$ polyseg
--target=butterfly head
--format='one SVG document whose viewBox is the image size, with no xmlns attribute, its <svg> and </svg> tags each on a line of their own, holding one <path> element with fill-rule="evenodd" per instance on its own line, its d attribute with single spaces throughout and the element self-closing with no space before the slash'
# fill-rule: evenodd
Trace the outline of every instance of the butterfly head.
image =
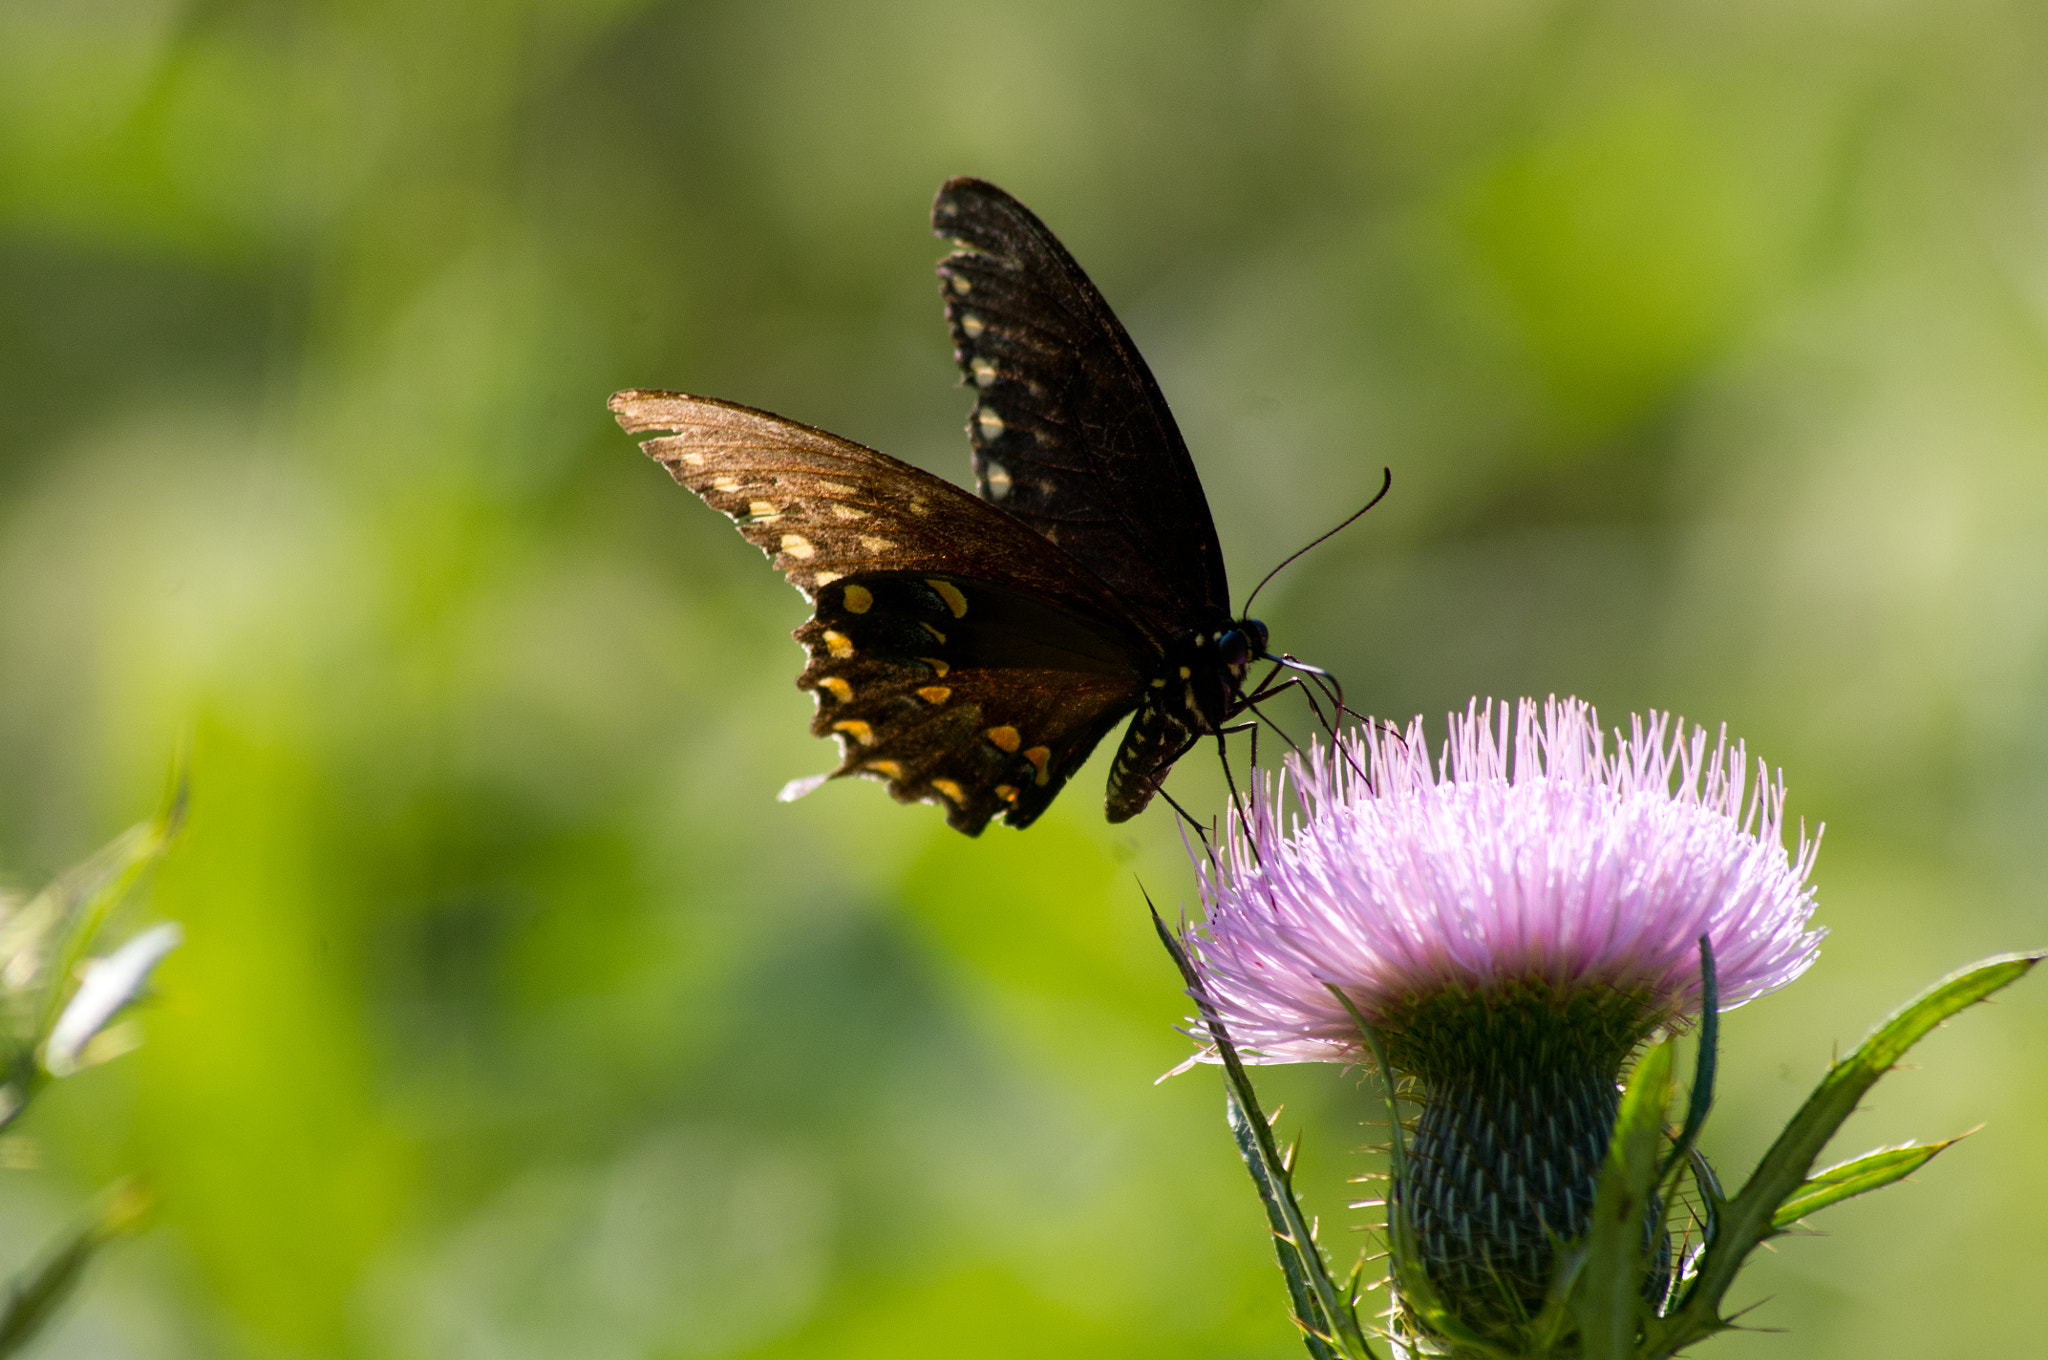
<svg viewBox="0 0 2048 1360">
<path fill-rule="evenodd" d="M 1266 655 L 1268 632 L 1264 623 L 1256 619 L 1247 618 L 1238 621 L 1219 635 L 1216 644 L 1218 659 L 1231 676 L 1234 682 L 1241 683 L 1251 662 Z"/>
<path fill-rule="evenodd" d="M 1263 622 L 1248 618 L 1183 632 L 1169 650 L 1168 662 L 1181 684 L 1183 719 L 1195 732 L 1213 732 L 1242 710 L 1245 679 L 1252 663 L 1266 655 L 1267 631 Z"/>
</svg>

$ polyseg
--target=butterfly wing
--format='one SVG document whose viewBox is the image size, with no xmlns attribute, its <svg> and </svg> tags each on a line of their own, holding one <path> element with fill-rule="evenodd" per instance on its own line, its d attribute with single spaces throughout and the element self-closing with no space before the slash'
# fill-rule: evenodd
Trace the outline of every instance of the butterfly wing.
<svg viewBox="0 0 2048 1360">
<path fill-rule="evenodd" d="M 1002 190 L 981 180 L 959 177 L 942 186 L 933 207 L 933 230 L 962 247 L 938 265 L 958 364 L 977 396 L 969 428 L 981 495 L 1048 538 L 1118 591 L 1142 615 L 1168 634 L 1228 613 L 1228 580 L 1209 510 L 1188 451 L 1154 378 L 1121 324 L 1072 256 L 1030 211 Z"/>
<path fill-rule="evenodd" d="M 1105 584 L 1019 521 L 943 480 L 848 440 L 758 410 L 678 393 L 639 390 L 617 393 L 610 405 L 629 434 L 668 431 L 642 444 L 679 482 L 729 517 L 814 604 L 814 617 L 795 634 L 811 657 L 797 684 L 817 696 L 813 732 L 840 738 L 844 759 L 831 774 L 882 777 L 899 801 L 942 801 L 951 825 L 974 835 L 996 814 L 1020 828 L 1040 814 L 1107 731 L 1138 704 L 1145 670 L 1161 655 L 1162 638 L 1123 608 Z"/>
</svg>

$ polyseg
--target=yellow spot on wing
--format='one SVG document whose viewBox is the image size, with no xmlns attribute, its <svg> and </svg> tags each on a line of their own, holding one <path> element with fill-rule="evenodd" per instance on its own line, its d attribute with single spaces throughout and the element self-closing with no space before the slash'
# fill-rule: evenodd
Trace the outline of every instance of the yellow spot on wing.
<svg viewBox="0 0 2048 1360">
<path fill-rule="evenodd" d="M 970 292 L 972 285 L 970 280 L 962 274 L 954 273 L 950 279 L 951 286 L 956 293 L 964 295 Z"/>
<path fill-rule="evenodd" d="M 856 494 L 856 488 L 852 486 L 828 481 L 821 481 L 816 484 L 820 489 L 830 494 L 843 495 L 851 495 Z"/>
<path fill-rule="evenodd" d="M 811 543 L 800 534 L 789 533 L 781 536 L 780 544 L 783 551 L 796 558 L 807 559 L 815 555 L 815 549 Z"/>
<path fill-rule="evenodd" d="M 993 439 L 1001 436 L 1005 428 L 1004 422 L 998 414 L 991 410 L 984 409 L 977 412 L 976 419 L 982 435 L 986 438 Z"/>
<path fill-rule="evenodd" d="M 700 452 L 683 452 L 680 457 L 687 464 L 694 467 L 702 467 L 705 462 L 705 455 Z"/>
<path fill-rule="evenodd" d="M 828 629 L 823 632 L 823 639 L 831 656 L 838 659 L 843 659 L 853 656 L 855 649 L 850 639 L 837 631 Z"/>
<path fill-rule="evenodd" d="M 859 585 L 849 585 L 843 591 L 843 603 L 847 611 L 856 614 L 865 614 L 873 605 L 873 596 L 869 590 Z"/>
<path fill-rule="evenodd" d="M 869 723 L 859 720 L 845 720 L 833 723 L 833 730 L 844 733 L 863 746 L 872 746 L 875 741 L 874 733 Z"/>
<path fill-rule="evenodd" d="M 819 681 L 818 687 L 828 692 L 841 702 L 851 701 L 853 693 L 850 683 L 842 677 L 828 676 Z"/>
<path fill-rule="evenodd" d="M 931 624 L 927 622 L 922 622 L 921 625 L 932 637 L 942 644 L 946 643 L 946 636 Z"/>
<path fill-rule="evenodd" d="M 932 668 L 938 678 L 943 678 L 950 672 L 950 664 L 940 658 L 920 657 L 916 659 Z"/>
<path fill-rule="evenodd" d="M 903 768 L 897 761 L 886 759 L 881 759 L 868 762 L 863 768 L 868 771 L 880 774 L 892 780 L 900 780 L 903 776 Z"/>
<path fill-rule="evenodd" d="M 956 782 L 949 779 L 937 778 L 930 781 L 932 787 L 956 804 L 964 804 L 967 800 L 964 792 Z"/>
<path fill-rule="evenodd" d="M 918 689 L 917 694 L 927 702 L 934 706 L 942 705 L 947 702 L 952 692 L 951 688 L 944 686 L 929 686 Z"/>
<path fill-rule="evenodd" d="M 1011 785 L 1003 784 L 995 787 L 994 794 L 1005 801 L 1014 803 L 1019 795 L 1017 789 Z"/>
<path fill-rule="evenodd" d="M 968 609 L 967 600 L 959 589 L 949 582 L 942 580 L 928 578 L 926 584 L 940 595 L 955 618 L 963 617 Z"/>
<path fill-rule="evenodd" d="M 830 571 L 820 571 L 814 574 L 814 587 L 822 587 L 834 581 L 841 579 L 843 574 Z"/>
<path fill-rule="evenodd" d="M 985 328 L 984 323 L 977 315 L 967 312 L 962 312 L 959 317 L 960 324 L 964 332 L 971 338 L 978 338 L 983 332 Z"/>
<path fill-rule="evenodd" d="M 864 535 L 859 538 L 860 545 L 865 549 L 872 552 L 886 552 L 892 550 L 897 546 L 894 541 L 877 536 Z"/>
<path fill-rule="evenodd" d="M 739 486 L 738 479 L 730 475 L 722 475 L 713 479 L 712 486 L 713 490 L 724 492 L 732 492 L 737 490 Z"/>
<path fill-rule="evenodd" d="M 1020 735 L 1015 727 L 1006 725 L 988 729 L 985 736 L 1003 751 L 1013 753 L 1017 751 L 1021 743 Z"/>
<path fill-rule="evenodd" d="M 1028 749 L 1023 753 L 1025 757 L 1036 769 L 1036 783 L 1042 787 L 1049 782 L 1049 747 L 1037 746 Z"/>
<path fill-rule="evenodd" d="M 749 514 L 758 519 L 765 519 L 779 516 L 780 508 L 771 502 L 759 500 L 750 501 Z"/>
<path fill-rule="evenodd" d="M 852 520 L 866 517 L 867 512 L 853 507 L 837 504 L 832 504 L 831 509 L 835 517 L 845 520 Z"/>
</svg>

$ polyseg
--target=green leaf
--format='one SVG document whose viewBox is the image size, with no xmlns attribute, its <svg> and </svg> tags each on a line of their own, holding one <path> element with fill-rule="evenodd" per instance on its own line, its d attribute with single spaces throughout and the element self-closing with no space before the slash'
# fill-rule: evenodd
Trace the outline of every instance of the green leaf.
<svg viewBox="0 0 2048 1360">
<path fill-rule="evenodd" d="M 1645 1354 L 1651 1360 L 1668 1355 L 1726 1326 L 1719 1317 L 1719 1304 L 1747 1256 L 1762 1241 L 1780 1231 L 1779 1210 L 1806 1186 L 1814 1160 L 1868 1091 L 1918 1041 L 1942 1021 L 2026 975 L 2048 951 L 1995 956 L 1946 977 L 1887 1018 L 1849 1057 L 1836 1064 L 1817 1086 L 1768 1151 L 1740 1193 L 1721 1206 L 1716 1235 L 1678 1312 L 1653 1324 Z"/>
<path fill-rule="evenodd" d="M 1658 1178 L 1659 1183 L 1682 1161 L 1690 1157 L 1712 1105 L 1718 1058 L 1719 1000 L 1718 978 L 1710 938 L 1704 934 L 1697 940 L 1701 961 L 1701 1016 L 1696 1054 L 1695 1074 L 1689 1098 L 1686 1118 L 1679 1134 L 1672 1144 Z"/>
<path fill-rule="evenodd" d="M 1780 1204 L 1772 1220 L 1772 1231 L 1780 1233 L 1805 1216 L 1836 1203 L 1892 1183 L 1906 1177 L 1967 1134 L 1932 1144 L 1908 1144 L 1893 1148 L 1880 1149 L 1813 1174 Z"/>
<path fill-rule="evenodd" d="M 90 1220 L 53 1244 L 40 1260 L 25 1268 L 8 1282 L 4 1299 L 0 1299 L 0 1358 L 16 1354 L 41 1332 L 77 1283 L 90 1259 L 107 1243 L 140 1227 L 150 1203 L 148 1194 L 133 1180 L 117 1184 L 106 1195 Z"/>
<path fill-rule="evenodd" d="M 1223 1063 L 1228 1086 L 1227 1111 L 1234 1138 L 1264 1205 L 1298 1325 L 1315 1360 L 1378 1360 L 1358 1322 L 1352 1300 L 1331 1279 L 1311 1229 L 1292 1192 L 1290 1171 L 1274 1143 L 1270 1122 L 1262 1112 L 1249 1076 L 1184 949 L 1154 909 L 1155 930 L 1179 969 Z"/>
<path fill-rule="evenodd" d="M 1579 1324 L 1582 1353 L 1586 1360 L 1628 1360 L 1636 1354 L 1637 1333 L 1645 1307 L 1642 1289 L 1648 1267 L 1644 1228 L 1659 1170 L 1659 1152 L 1663 1142 L 1665 1114 L 1672 1094 L 1675 1046 L 1668 1038 L 1645 1053 L 1632 1072 L 1622 1099 L 1608 1155 L 1600 1174 L 1592 1215 L 1571 1296 L 1571 1309 Z"/>
<path fill-rule="evenodd" d="M 1306 1346 L 1315 1360 L 1342 1360 L 1313 1278 L 1322 1265 L 1312 1242 L 1305 1254 L 1291 1224 L 1299 1215 L 1298 1207 L 1290 1214 L 1291 1188 L 1284 1176 L 1262 1152 L 1254 1120 L 1262 1116 L 1248 1114 L 1234 1087 L 1226 1095 L 1227 1114 L 1234 1141 L 1253 1179 L 1266 1213 L 1297 1325 L 1301 1328 Z"/>
</svg>

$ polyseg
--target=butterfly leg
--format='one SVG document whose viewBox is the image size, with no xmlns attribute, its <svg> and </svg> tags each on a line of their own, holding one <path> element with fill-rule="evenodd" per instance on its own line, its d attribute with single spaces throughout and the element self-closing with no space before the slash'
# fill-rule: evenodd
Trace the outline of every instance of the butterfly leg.
<svg viewBox="0 0 2048 1360">
<path fill-rule="evenodd" d="M 1215 867 L 1215 853 L 1206 830 L 1183 806 L 1161 787 L 1155 790 L 1194 832 L 1202 844 L 1205 856 Z"/>
<path fill-rule="evenodd" d="M 1298 752 L 1302 749 L 1297 741 L 1263 710 L 1254 706 L 1252 710 L 1260 721 L 1265 725 L 1272 728 L 1279 737 L 1293 751 Z M 1252 754 L 1251 762 L 1254 768 L 1258 766 L 1257 751 L 1257 731 L 1255 727 L 1252 734 Z"/>
<path fill-rule="evenodd" d="M 1243 830 L 1255 864 L 1262 864 L 1262 858 L 1243 799 L 1240 793 L 1228 758 L 1227 735 L 1250 731 L 1254 744 L 1254 768 L 1257 725 L 1256 720 L 1217 729 L 1215 735 L 1218 745 L 1219 760 L 1239 826 Z"/>
<path fill-rule="evenodd" d="M 1259 688 L 1245 698 L 1246 705 L 1297 752 L 1303 748 L 1258 705 L 1292 689 L 1299 689 L 1317 722 L 1332 738 L 1332 746 L 1357 777 L 1364 779 L 1365 772 L 1351 752 L 1338 738 L 1338 730 L 1335 724 L 1345 714 L 1372 722 L 1343 703 L 1340 686 L 1333 695 L 1327 686 L 1336 686 L 1335 678 L 1319 668 L 1303 666 L 1299 672 L 1275 684 L 1270 673 Z M 1335 705 L 1333 713 L 1326 715 L 1319 700 Z"/>
</svg>

